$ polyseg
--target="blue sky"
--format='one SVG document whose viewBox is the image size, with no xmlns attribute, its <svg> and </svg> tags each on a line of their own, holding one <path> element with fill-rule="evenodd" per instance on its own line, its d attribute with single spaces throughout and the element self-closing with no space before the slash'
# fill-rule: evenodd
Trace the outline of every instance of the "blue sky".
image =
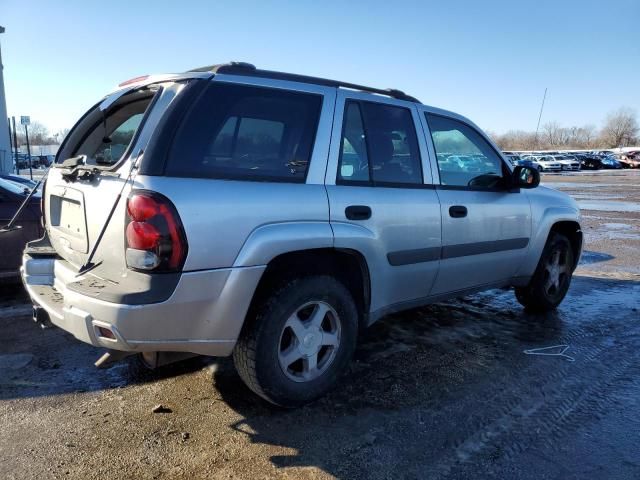
<svg viewBox="0 0 640 480">
<path fill-rule="evenodd" d="M 9 115 L 28 115 L 55 131 L 72 125 L 85 110 L 121 81 L 143 74 L 182 71 L 199 66 L 231 60 L 249 61 L 259 67 L 333 78 L 385 88 L 399 88 L 429 104 L 456 111 L 471 118 L 484 129 L 501 133 L 510 129 L 534 130 L 544 87 L 549 89 L 542 122 L 554 120 L 565 126 L 602 123 L 607 113 L 624 105 L 640 111 L 640 0 L 578 1 L 373 1 L 352 2 L 270 1 L 88 1 L 0 0 L 0 21 L 7 33 L 0 35 Z"/>
</svg>

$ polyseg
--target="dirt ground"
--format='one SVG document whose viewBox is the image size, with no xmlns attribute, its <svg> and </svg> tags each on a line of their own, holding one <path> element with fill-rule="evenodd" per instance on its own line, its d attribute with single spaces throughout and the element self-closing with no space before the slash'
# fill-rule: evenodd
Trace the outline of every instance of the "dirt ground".
<svg viewBox="0 0 640 480">
<path fill-rule="evenodd" d="M 56 329 L 41 330 L 31 321 L 28 301 L 20 287 L 0 286 L 0 479 L 76 478 L 80 479 L 227 478 L 454 479 L 478 478 L 515 479 L 640 479 L 640 171 L 543 175 L 544 184 L 572 193 L 584 209 L 585 253 L 566 300 L 556 312 L 546 315 L 526 314 L 509 291 L 492 291 L 387 317 L 365 332 L 351 370 L 336 390 L 318 402 L 292 412 L 273 407 L 251 394 L 238 378 L 229 359 L 195 359 L 149 374 L 124 361 L 106 370 L 95 370 L 92 364 L 101 353 Z M 526 350 L 567 344 L 565 356 L 530 355 Z M 170 413 L 152 413 L 157 403 L 167 407 Z"/>
</svg>

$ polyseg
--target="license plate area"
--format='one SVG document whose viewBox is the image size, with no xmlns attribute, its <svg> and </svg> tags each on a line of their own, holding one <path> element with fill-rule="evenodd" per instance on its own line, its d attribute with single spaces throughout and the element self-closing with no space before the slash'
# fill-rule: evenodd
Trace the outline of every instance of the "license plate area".
<svg viewBox="0 0 640 480">
<path fill-rule="evenodd" d="M 53 231 L 54 241 L 57 240 L 61 241 L 65 247 L 80 253 L 87 253 L 88 249 L 86 219 L 83 193 L 77 190 L 67 187 L 58 186 L 54 188 L 49 197 L 49 218 L 50 226 Z"/>
</svg>

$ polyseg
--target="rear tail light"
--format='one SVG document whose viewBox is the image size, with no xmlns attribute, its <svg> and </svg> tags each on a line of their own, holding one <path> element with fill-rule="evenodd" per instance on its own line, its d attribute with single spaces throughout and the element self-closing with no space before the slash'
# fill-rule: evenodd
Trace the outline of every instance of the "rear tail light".
<svg viewBox="0 0 640 480">
<path fill-rule="evenodd" d="M 159 193 L 142 190 L 134 190 L 130 195 L 127 201 L 127 221 L 125 233 L 126 249 L 126 262 L 128 267 L 137 270 L 160 272 L 168 272 L 179 271 L 182 267 L 186 258 L 188 247 L 183 227 L 177 212 L 171 201 Z"/>
</svg>

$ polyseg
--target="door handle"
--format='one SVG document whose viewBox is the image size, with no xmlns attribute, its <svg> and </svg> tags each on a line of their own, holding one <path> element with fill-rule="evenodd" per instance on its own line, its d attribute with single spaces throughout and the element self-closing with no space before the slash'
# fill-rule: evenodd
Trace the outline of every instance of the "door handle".
<svg viewBox="0 0 640 480">
<path fill-rule="evenodd" d="M 370 206 L 358 205 L 354 205 L 346 207 L 345 211 L 345 215 L 347 219 L 354 220 L 365 220 L 370 218 L 372 213 Z"/>
<path fill-rule="evenodd" d="M 461 218 L 466 217 L 468 212 L 466 207 L 464 206 L 454 205 L 449 208 L 449 213 L 451 217 L 456 218 Z"/>
</svg>

